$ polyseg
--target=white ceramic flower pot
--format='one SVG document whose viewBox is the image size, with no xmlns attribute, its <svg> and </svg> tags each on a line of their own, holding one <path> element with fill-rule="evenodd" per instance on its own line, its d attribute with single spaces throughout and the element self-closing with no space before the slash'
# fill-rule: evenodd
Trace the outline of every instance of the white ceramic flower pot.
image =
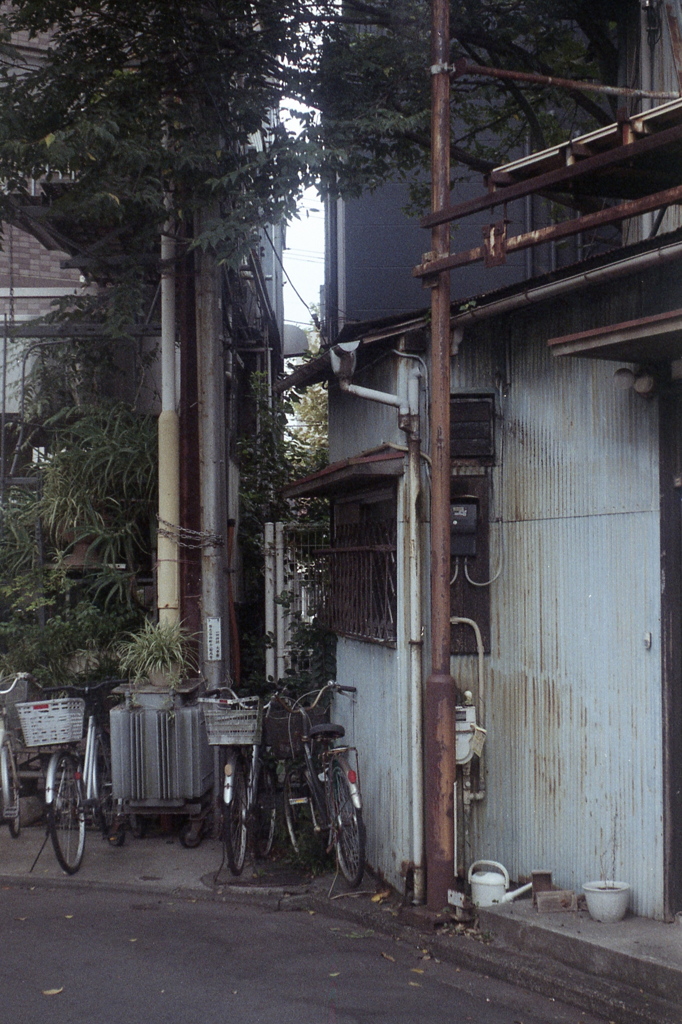
<svg viewBox="0 0 682 1024">
<path fill-rule="evenodd" d="M 619 881 L 604 880 L 584 883 L 583 888 L 585 892 L 588 911 L 594 920 L 604 923 L 614 923 L 622 920 L 628 910 L 630 895 L 630 885 Z"/>
</svg>

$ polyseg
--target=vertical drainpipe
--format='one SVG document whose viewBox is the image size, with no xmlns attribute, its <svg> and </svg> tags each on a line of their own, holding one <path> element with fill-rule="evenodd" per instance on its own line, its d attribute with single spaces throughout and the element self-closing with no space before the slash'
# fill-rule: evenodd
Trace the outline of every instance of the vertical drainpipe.
<svg viewBox="0 0 682 1024">
<path fill-rule="evenodd" d="M 201 585 L 203 646 L 202 669 L 209 689 L 223 684 L 225 673 L 225 655 L 229 650 L 229 624 L 224 615 L 225 535 L 227 525 L 225 509 L 226 490 L 225 461 L 224 372 L 222 345 L 222 329 L 218 282 L 218 269 L 212 256 L 202 251 L 196 254 L 196 310 L 198 381 L 200 484 L 201 496 L 201 531 L 204 537 L 202 551 L 202 578 Z M 212 620 L 214 640 L 220 635 L 220 645 L 208 646 L 208 620 Z M 201 223 L 197 223 L 197 236 L 201 231 Z"/>
<path fill-rule="evenodd" d="M 450 289 L 449 271 L 439 273 L 431 294 L 431 449 L 432 471 L 431 522 L 431 672 L 426 682 L 424 718 L 425 733 L 427 906 L 435 912 L 447 905 L 447 892 L 453 882 L 455 752 L 455 720 L 456 686 L 450 672 L 450 571 L 449 501 L 450 473 Z M 431 156 L 432 192 L 431 208 L 434 212 L 448 205 L 450 175 L 449 0 L 432 0 L 431 53 L 432 101 Z M 449 224 L 433 227 L 430 249 L 439 256 L 449 253 Z"/>
<path fill-rule="evenodd" d="M 161 237 L 162 274 L 161 279 L 161 412 L 158 420 L 159 530 L 157 540 L 157 601 L 160 623 L 176 624 L 180 619 L 179 597 L 179 556 L 177 532 L 180 520 L 179 420 L 176 404 L 176 300 L 175 259 L 176 251 L 173 222 L 169 220 L 165 225 Z"/>
<path fill-rule="evenodd" d="M 408 382 L 408 387 L 417 390 L 408 401 L 410 409 L 416 411 L 413 420 L 414 425 L 407 438 L 408 456 L 407 474 L 408 492 L 408 569 L 410 598 L 409 615 L 410 706 L 410 744 L 412 755 L 412 822 L 413 844 L 413 900 L 416 905 L 424 902 L 426 892 L 424 862 L 423 735 L 422 712 L 423 695 L 422 686 L 422 607 L 419 509 L 421 464 L 419 426 L 419 373 L 411 373 Z"/>
</svg>

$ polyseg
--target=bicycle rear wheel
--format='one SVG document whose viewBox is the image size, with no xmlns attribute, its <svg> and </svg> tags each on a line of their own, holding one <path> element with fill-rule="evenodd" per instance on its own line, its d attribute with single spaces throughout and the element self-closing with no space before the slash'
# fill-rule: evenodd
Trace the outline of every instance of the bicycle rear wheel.
<svg viewBox="0 0 682 1024">
<path fill-rule="evenodd" d="M 228 762 L 232 771 L 232 791 L 231 802 L 223 807 L 223 836 L 228 864 L 232 873 L 238 876 L 242 872 L 246 855 L 248 834 L 247 823 L 247 793 L 245 773 L 242 758 L 238 756 Z"/>
<path fill-rule="evenodd" d="M 10 741 L 6 739 L 3 743 L 0 752 L 0 779 L 2 791 L 2 816 L 7 821 L 10 833 L 13 838 L 17 838 L 20 833 L 20 815 L 19 792 L 20 788 L 15 759 Z"/>
<path fill-rule="evenodd" d="M 97 735 L 95 757 L 95 769 L 96 803 L 93 810 L 94 823 L 100 830 L 105 837 L 109 837 L 116 817 L 116 811 L 112 788 L 112 778 L 111 755 L 108 736 L 102 732 L 98 731 Z M 122 830 L 121 835 L 125 834 Z"/>
<path fill-rule="evenodd" d="M 348 774 L 349 768 L 348 764 L 340 758 L 335 758 L 332 762 L 330 770 L 330 812 L 332 824 L 332 837 L 340 870 L 350 886 L 354 888 L 359 885 L 363 877 L 365 861 L 365 829 L 361 809 L 356 807 L 353 802 Z"/>
<path fill-rule="evenodd" d="M 82 861 L 84 851 L 86 826 L 80 767 L 75 759 L 68 753 L 57 754 L 55 761 L 50 763 L 48 770 L 48 791 L 52 782 L 51 799 L 46 808 L 48 830 L 57 860 L 64 871 L 68 874 L 73 874 L 78 871 Z"/>
<path fill-rule="evenodd" d="M 276 820 L 276 781 L 274 772 L 268 766 L 261 766 L 258 782 L 256 800 L 254 830 L 254 839 L 255 853 L 258 858 L 265 858 L 270 854 L 274 839 Z"/>
</svg>

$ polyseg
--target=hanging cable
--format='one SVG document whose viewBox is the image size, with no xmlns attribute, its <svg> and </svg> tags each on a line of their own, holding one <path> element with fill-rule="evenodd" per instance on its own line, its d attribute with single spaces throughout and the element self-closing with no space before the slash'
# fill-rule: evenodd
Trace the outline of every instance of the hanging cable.
<svg viewBox="0 0 682 1024">
<path fill-rule="evenodd" d="M 311 309 L 294 284 L 284 265 L 282 258 L 280 254 L 269 235 L 267 228 L 263 227 L 262 230 L 265 237 L 272 249 L 274 255 L 281 268 L 283 274 L 287 281 L 291 286 L 295 294 L 299 300 L 304 306 L 310 315 L 313 323 L 317 331 L 321 334 L 321 325 L 318 316 Z"/>
</svg>

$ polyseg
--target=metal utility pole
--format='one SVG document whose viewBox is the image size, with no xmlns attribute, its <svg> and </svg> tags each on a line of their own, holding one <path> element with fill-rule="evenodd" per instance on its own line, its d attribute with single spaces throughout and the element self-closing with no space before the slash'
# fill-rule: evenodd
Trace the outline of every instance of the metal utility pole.
<svg viewBox="0 0 682 1024">
<path fill-rule="evenodd" d="M 177 623 L 180 617 L 179 584 L 179 557 L 178 534 L 180 519 L 179 421 L 176 404 L 176 312 L 175 243 L 173 223 L 170 219 L 165 226 L 161 238 L 162 273 L 161 282 L 161 391 L 162 407 L 158 422 L 159 466 L 159 527 L 157 543 L 157 599 L 160 623 Z"/>
<path fill-rule="evenodd" d="M 447 905 L 447 889 L 453 885 L 454 834 L 455 732 L 456 687 L 450 671 L 450 550 L 449 507 L 450 487 L 450 271 L 438 273 L 431 291 L 431 452 L 432 466 L 431 527 L 431 672 L 426 682 L 424 715 L 425 745 L 427 907 L 437 911 Z M 431 160 L 432 186 L 431 208 L 433 212 L 448 206 L 450 187 L 450 121 L 449 0 L 432 0 L 431 53 L 432 99 Z M 432 228 L 431 247 L 436 257 L 449 254 L 451 228 L 446 224 Z"/>
<path fill-rule="evenodd" d="M 223 685 L 229 649 L 228 624 L 223 614 L 224 607 L 225 579 L 226 482 L 224 368 L 222 345 L 222 324 L 218 270 L 212 255 L 202 252 L 195 254 L 196 282 L 196 331 L 198 374 L 200 488 L 201 492 L 202 574 L 201 590 L 203 647 L 202 668 L 209 689 Z M 197 235 L 202 226 L 197 223 Z"/>
</svg>

